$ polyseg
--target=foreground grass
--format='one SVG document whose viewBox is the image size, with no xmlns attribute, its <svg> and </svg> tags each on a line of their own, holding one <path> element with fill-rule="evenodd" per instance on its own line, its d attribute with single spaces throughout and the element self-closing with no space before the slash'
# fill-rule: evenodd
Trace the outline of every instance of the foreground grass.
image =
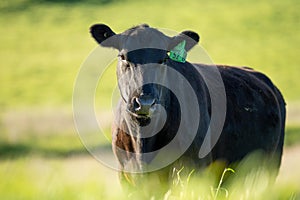
<svg viewBox="0 0 300 200">
<path fill-rule="evenodd" d="M 3 199 L 80 199 L 118 199 L 113 196 L 118 196 L 121 192 L 116 176 L 112 171 L 100 166 L 97 162 L 89 157 L 71 157 L 66 159 L 54 158 L 50 158 L 28 157 L 26 156 L 22 158 L 0 160 L 0 173 L 1 177 L 0 190 L 0 198 Z M 112 186 L 114 188 L 114 192 L 110 193 Z"/>
<path fill-rule="evenodd" d="M 117 176 L 117 172 L 104 167 L 90 156 L 81 143 L 78 136 L 75 132 L 70 133 L 66 132 L 43 134 L 31 132 L 13 141 L 2 134 L 0 138 L 0 176 L 2 180 L 0 184 L 0 199 L 126 199 L 127 195 L 121 190 Z M 168 191 L 164 191 L 163 196 L 155 199 L 175 200 L 198 199 L 208 200 L 223 199 L 273 199 L 295 199 L 299 198 L 299 188 L 298 181 L 299 175 L 295 171 L 299 163 L 295 160 L 299 153 L 287 159 L 294 159 L 293 163 L 285 163 L 285 158 L 282 166 L 283 170 L 282 174 L 288 175 L 288 179 L 280 174 L 280 178 L 275 185 L 270 185 L 270 174 L 259 166 L 249 167 L 252 165 L 245 162 L 243 170 L 249 172 L 248 177 L 238 178 L 242 176 L 235 167 L 236 173 L 227 173 L 226 176 L 232 179 L 225 185 L 219 185 L 221 178 L 215 176 L 213 168 L 209 168 L 206 172 L 199 177 L 192 172 L 179 169 L 175 170 L 173 176 L 174 180 L 172 185 Z M 286 135 L 286 148 L 291 145 L 296 146 L 300 141 L 295 139 L 299 134 L 299 127 L 288 127 Z M 160 188 L 147 187 L 148 182 L 144 182 L 148 191 L 156 191 L 160 193 Z M 140 194 L 131 194 L 128 199 L 134 198 L 141 199 Z M 105 145 L 110 148 L 108 140 Z"/>
<path fill-rule="evenodd" d="M 63 122 L 65 125 L 59 128 L 55 122 L 51 121 L 51 118 L 47 118 L 47 123 L 51 129 L 45 132 L 45 126 L 40 127 L 38 122 L 29 117 L 30 121 L 15 117 L 11 118 L 16 123 L 20 126 L 14 127 L 7 118 L 6 120 L 6 127 L 1 126 L 0 145 L 0 175 L 1 179 L 0 188 L 0 199 L 125 199 L 128 195 L 123 193 L 120 187 L 117 176 L 117 172 L 106 168 L 92 158 L 85 149 L 75 131 L 65 131 L 72 129 L 65 124 L 69 121 L 60 116 L 59 121 Z M 245 171 L 251 172 L 247 178 L 240 179 L 236 178 L 238 173 L 233 174 L 229 173 L 228 177 L 233 177 L 233 181 L 226 185 L 218 187 L 219 179 L 209 173 L 199 177 L 192 176 L 194 174 L 189 171 L 185 173 L 177 168 L 172 186 L 169 191 L 165 191 L 162 198 L 166 200 L 177 199 L 183 200 L 188 199 L 250 199 L 297 199 L 299 185 L 297 185 L 299 176 L 292 170 L 297 170 L 298 161 L 295 160 L 288 170 L 284 169 L 284 174 L 289 174 L 290 179 L 287 180 L 282 178 L 274 186 L 268 185 L 269 179 L 269 174 L 263 170 L 256 170 L 250 169 Z M 285 139 L 286 146 L 297 146 L 299 143 L 299 126 L 288 126 Z M 97 141 L 97 144 L 107 145 L 107 148 L 111 148 L 108 141 Z M 295 159 L 300 155 L 296 153 L 291 159 Z M 14 138 L 13 133 L 20 133 Z M 191 173 L 190 177 L 183 175 Z M 148 186 L 150 191 L 155 189 Z M 56 125 L 57 127 L 53 129 L 52 125 Z M 43 114 L 37 115 L 42 118 Z M 25 126 L 27 122 L 32 122 Z M 109 133 L 108 128 L 105 133 Z M 22 115 L 18 112 L 18 116 Z M 43 128 L 43 132 L 39 129 Z M 130 199 L 135 196 L 130 196 Z M 9 125 L 13 127 L 7 127 Z"/>
<path fill-rule="evenodd" d="M 125 194 L 122 190 L 117 177 L 117 172 L 104 167 L 89 157 L 70 157 L 66 159 L 52 158 L 42 158 L 33 156 L 14 159 L 8 159 L 0 160 L 0 175 L 2 180 L 0 184 L 0 198 L 3 199 L 71 199 L 117 199 L 131 199 L 135 198 L 140 199 L 150 199 L 151 196 L 141 198 L 142 193 Z M 252 169 L 244 165 L 244 170 L 247 169 L 248 176 L 238 172 L 234 173 L 227 172 L 225 175 L 229 179 L 229 183 L 219 185 L 223 179 L 215 179 L 209 168 L 202 176 L 197 176 L 189 172 L 189 176 L 185 176 L 183 170 L 176 169 L 173 178 L 174 180 L 169 190 L 164 192 L 162 197 L 158 198 L 153 195 L 152 199 L 176 200 L 195 199 L 207 200 L 226 199 L 247 199 L 282 200 L 299 198 L 299 188 L 291 183 L 281 182 L 277 181 L 275 185 L 270 184 L 270 174 L 261 167 L 257 167 Z M 149 191 L 160 193 L 160 188 L 153 188 L 148 188 Z M 144 183 L 143 187 L 147 187 L 148 183 Z"/>
</svg>

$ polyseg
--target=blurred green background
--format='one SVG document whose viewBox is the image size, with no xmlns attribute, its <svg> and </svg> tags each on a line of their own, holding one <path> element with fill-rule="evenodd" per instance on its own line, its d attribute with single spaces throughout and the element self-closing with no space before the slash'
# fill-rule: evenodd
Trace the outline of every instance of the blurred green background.
<svg viewBox="0 0 300 200">
<path fill-rule="evenodd" d="M 97 45 L 89 34 L 89 27 L 95 23 L 106 23 L 116 32 L 121 32 L 130 27 L 142 23 L 147 23 L 154 27 L 171 29 L 178 32 L 189 29 L 199 32 L 201 45 L 205 48 L 215 63 L 252 67 L 267 74 L 281 90 L 287 102 L 288 113 L 285 152 L 291 152 L 299 158 L 300 130 L 300 72 L 299 68 L 300 58 L 299 54 L 300 36 L 300 5 L 297 0 L 251 1 L 229 1 L 217 0 L 213 1 L 193 0 L 189 1 L 167 0 L 163 1 L 155 0 L 149 1 L 127 0 L 123 1 L 115 0 L 2 0 L 0 4 L 0 78 L 1 84 L 0 107 L 0 199 L 117 199 L 120 188 L 115 172 L 106 168 L 92 158 L 81 143 L 73 124 L 72 107 L 73 84 L 82 63 Z M 295 176 L 285 172 L 297 169 L 288 167 L 290 163 L 284 165 L 282 182 Z M 110 123 L 105 114 L 99 116 L 99 120 L 106 120 L 107 127 L 103 127 L 108 131 Z M 106 82 L 108 89 L 111 82 L 116 82 L 113 76 Z M 100 95 L 108 96 L 112 93 L 108 91 Z M 115 194 L 110 192 L 114 184 Z"/>
</svg>

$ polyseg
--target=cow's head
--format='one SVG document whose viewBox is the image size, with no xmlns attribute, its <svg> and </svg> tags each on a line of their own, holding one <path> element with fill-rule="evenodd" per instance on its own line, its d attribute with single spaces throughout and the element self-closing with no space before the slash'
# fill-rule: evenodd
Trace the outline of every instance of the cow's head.
<svg viewBox="0 0 300 200">
<path fill-rule="evenodd" d="M 111 47 L 116 49 L 119 51 L 118 58 L 119 56 L 117 69 L 118 83 L 121 95 L 127 106 L 127 111 L 140 122 L 146 122 L 156 110 L 156 105 L 159 104 L 165 107 L 168 105 L 170 91 L 165 87 L 163 83 L 168 81 L 167 74 L 167 67 L 162 67 L 162 65 L 172 67 L 175 61 L 169 59 L 168 52 L 182 42 L 185 41 L 184 51 L 188 51 L 199 42 L 199 37 L 197 33 L 190 31 L 185 31 L 176 36 L 172 37 L 167 36 L 161 32 L 144 24 L 139 26 L 134 27 L 122 33 L 118 34 L 114 33 L 107 25 L 101 24 L 95 24 L 90 29 L 90 31 L 95 40 L 103 47 Z M 168 84 L 177 84 L 175 82 Z"/>
</svg>

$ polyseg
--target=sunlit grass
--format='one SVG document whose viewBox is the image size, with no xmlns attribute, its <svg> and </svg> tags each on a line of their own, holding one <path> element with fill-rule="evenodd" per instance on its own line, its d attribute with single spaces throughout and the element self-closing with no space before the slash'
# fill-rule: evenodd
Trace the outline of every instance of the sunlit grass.
<svg viewBox="0 0 300 200">
<path fill-rule="evenodd" d="M 252 154 L 246 158 L 237 166 L 234 169 L 230 168 L 224 168 L 224 165 L 216 164 L 218 163 L 212 165 L 205 170 L 199 173 L 197 170 L 187 170 L 183 167 L 179 169 L 174 169 L 174 172 L 172 176 L 173 180 L 168 190 L 161 195 L 157 195 L 161 193 L 159 187 L 148 187 L 146 183 L 141 186 L 148 189 L 153 193 L 145 198 L 145 192 L 138 187 L 137 191 L 135 191 L 129 195 L 133 199 L 139 199 L 143 197 L 146 199 L 182 200 L 189 199 L 212 200 L 243 199 L 267 200 L 276 199 L 299 199 L 300 191 L 297 185 L 289 183 L 274 182 L 276 178 L 273 172 L 271 163 L 263 163 L 258 161 L 259 154 Z"/>
<path fill-rule="evenodd" d="M 0 184 L 0 198 L 3 199 L 117 199 L 113 196 L 120 196 L 121 192 L 120 186 L 118 184 L 116 176 L 113 171 L 100 166 L 101 165 L 89 157 L 71 157 L 63 160 L 58 158 L 23 157 L 11 160 L 7 159 L 0 161 L 0 174 L 2 180 Z M 112 186 L 114 192 L 111 193 Z"/>
<path fill-rule="evenodd" d="M 194 1 L 184 2 L 175 0 L 157 1 L 140 1 L 134 0 L 120 1 L 90 0 L 86 1 L 54 0 L 15 0 L 11 1 L 3 0 L 0 4 L 0 75 L 1 85 L 0 108 L 0 199 L 124 199 L 129 196 L 121 191 L 116 172 L 103 167 L 89 156 L 78 136 L 72 122 L 71 106 L 74 81 L 82 63 L 97 45 L 89 34 L 89 25 L 101 22 L 110 25 L 113 30 L 120 32 L 134 25 L 146 22 L 155 27 L 172 29 L 176 31 L 191 29 L 199 33 L 201 44 L 216 63 L 250 66 L 269 75 L 283 93 L 292 112 L 295 104 L 289 104 L 300 100 L 300 85 L 298 65 L 300 61 L 298 48 L 300 31 L 298 23 L 300 5 L 297 0 L 253 1 Z M 184 172 L 177 169 L 173 184 L 161 197 L 166 200 L 178 199 L 299 199 L 299 189 L 288 182 L 278 182 L 273 186 L 264 185 L 269 176 L 265 170 L 252 170 L 246 178 L 237 179 L 238 173 L 228 173 L 224 175 L 235 180 L 226 184 L 219 184 L 224 180 L 207 173 L 200 177 L 196 177 L 196 173 L 191 171 Z M 96 113 L 100 121 L 104 122 L 103 131 L 109 141 L 94 141 L 96 145 L 106 145 L 110 149 L 110 122 L 105 112 L 111 108 L 111 95 L 116 83 L 113 66 L 103 76 L 96 90 L 95 103 Z M 285 141 L 286 146 L 298 144 L 300 130 L 296 119 L 288 126 Z M 40 113 L 45 108 L 52 110 L 52 112 Z M 67 109 L 67 114 L 61 111 Z"/>
<path fill-rule="evenodd" d="M 33 156 L 14 159 L 13 160 L 5 159 L 0 159 L 0 175 L 3 181 L 0 184 L 0 198 L 3 199 L 151 199 L 178 200 L 194 199 L 207 200 L 243 199 L 268 200 L 279 199 L 277 200 L 295 199 L 299 198 L 299 188 L 292 184 L 277 182 L 273 184 L 271 181 L 273 177 L 267 169 L 261 166 L 254 167 L 249 162 L 241 167 L 235 168 L 235 173 L 232 173 L 232 169 L 224 169 L 219 172 L 224 174 L 217 179 L 214 172 L 211 168 L 199 174 L 195 171 L 183 171 L 186 169 L 176 169 L 174 175 L 170 188 L 166 191 L 162 192 L 162 188 L 147 188 L 155 195 L 146 196 L 138 190 L 130 194 L 123 191 L 122 190 L 117 177 L 117 172 L 104 167 L 90 157 L 71 157 L 62 160 L 58 158 L 41 158 Z M 145 182 L 143 186 L 146 187 L 150 183 Z M 154 194 L 163 193 L 159 197 Z"/>
</svg>

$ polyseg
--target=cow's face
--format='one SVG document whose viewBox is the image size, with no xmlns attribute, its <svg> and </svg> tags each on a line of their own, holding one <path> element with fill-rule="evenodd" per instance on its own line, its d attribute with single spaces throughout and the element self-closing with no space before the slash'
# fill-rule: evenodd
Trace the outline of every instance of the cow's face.
<svg viewBox="0 0 300 200">
<path fill-rule="evenodd" d="M 169 81 L 167 75 L 168 67 L 170 63 L 168 53 L 169 51 L 184 40 L 185 40 L 185 51 L 187 51 L 193 47 L 199 40 L 198 34 L 191 31 L 186 31 L 174 37 L 167 36 L 155 29 L 151 28 L 147 25 L 141 25 L 130 29 L 120 34 L 115 34 L 108 26 L 101 24 L 96 24 L 90 28 L 92 35 L 100 45 L 117 49 L 119 51 L 118 58 L 117 74 L 118 78 L 118 83 L 121 95 L 127 106 L 127 111 L 140 122 L 147 122 L 155 112 L 158 104 L 166 107 L 170 99 L 170 92 L 164 85 L 177 83 L 166 83 Z"/>
</svg>

